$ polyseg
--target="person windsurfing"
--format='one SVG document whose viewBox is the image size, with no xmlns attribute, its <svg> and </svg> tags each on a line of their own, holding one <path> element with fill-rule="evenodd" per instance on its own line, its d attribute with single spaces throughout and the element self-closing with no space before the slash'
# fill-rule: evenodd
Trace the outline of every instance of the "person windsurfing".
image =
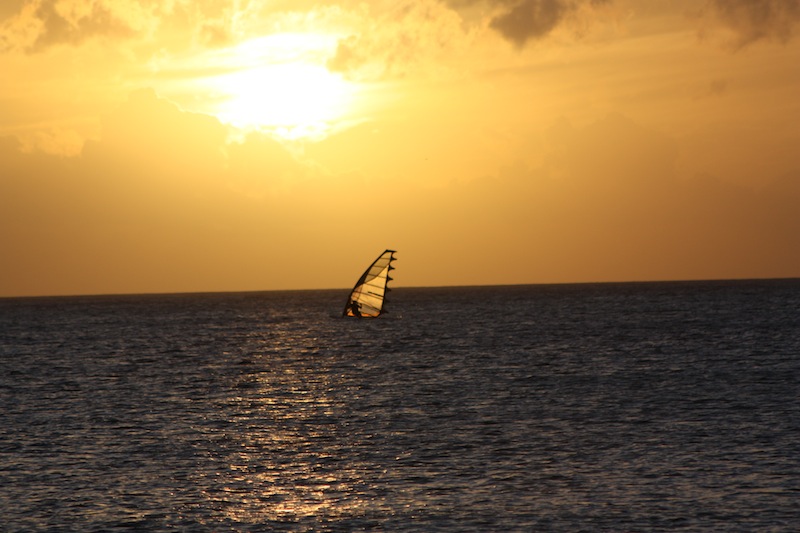
<svg viewBox="0 0 800 533">
<path fill-rule="evenodd" d="M 350 303 L 350 311 L 352 312 L 353 316 L 360 318 L 362 316 L 360 310 L 360 303 L 354 300 L 353 299 Z"/>
</svg>

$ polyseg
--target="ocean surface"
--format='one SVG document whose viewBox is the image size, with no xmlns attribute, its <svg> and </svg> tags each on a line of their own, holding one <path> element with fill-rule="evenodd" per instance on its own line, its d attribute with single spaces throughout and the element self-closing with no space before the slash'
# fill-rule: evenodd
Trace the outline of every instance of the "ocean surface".
<svg viewBox="0 0 800 533">
<path fill-rule="evenodd" d="M 800 527 L 800 280 L 774 280 L 453 288 L 399 288 L 391 293 L 390 314 L 375 320 L 339 319 L 347 291 L 326 291 L 0 299 L 0 531 L 515 531 L 797 531 Z"/>
</svg>

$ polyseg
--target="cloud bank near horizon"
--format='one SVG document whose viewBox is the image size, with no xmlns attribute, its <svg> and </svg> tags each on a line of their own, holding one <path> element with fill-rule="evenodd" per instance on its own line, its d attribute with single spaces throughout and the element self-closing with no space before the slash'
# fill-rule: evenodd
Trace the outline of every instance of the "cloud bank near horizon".
<svg viewBox="0 0 800 533">
<path fill-rule="evenodd" d="M 667 279 L 798 275 L 800 252 L 793 244 L 800 229 L 798 176 L 776 177 L 760 191 L 748 190 L 711 177 L 689 180 L 676 175 L 677 147 L 668 136 L 643 127 L 621 115 L 610 115 L 582 129 L 562 120 L 548 130 L 549 150 L 541 166 L 508 166 L 496 174 L 431 190 L 426 179 L 370 178 L 360 170 L 345 173 L 326 170 L 327 158 L 345 145 L 358 145 L 360 151 L 382 153 L 406 135 L 387 124 L 378 132 L 374 126 L 348 130 L 325 141 L 300 159 L 264 135 L 252 135 L 241 142 L 227 142 L 224 127 L 213 118 L 184 112 L 148 91 L 138 93 L 107 119 L 103 139 L 88 144 L 75 158 L 23 153 L 7 138 L 0 145 L 0 156 L 8 177 L 0 182 L 4 208 L 0 213 L 0 247 L 16 252 L 0 264 L 0 295 L 235 290 L 345 286 L 352 275 L 352 247 L 381 248 L 387 241 L 409 253 L 402 284 L 413 285 Z M 436 266 L 446 263 L 470 264 L 470 268 L 445 278 Z M 409 148 L 408 161 L 423 157 L 421 148 Z M 516 257 L 518 267 L 493 260 L 497 257 Z M 326 272 L 318 268 L 320 256 L 331 266 Z M 401 165 L 397 174 L 412 175 Z"/>
</svg>

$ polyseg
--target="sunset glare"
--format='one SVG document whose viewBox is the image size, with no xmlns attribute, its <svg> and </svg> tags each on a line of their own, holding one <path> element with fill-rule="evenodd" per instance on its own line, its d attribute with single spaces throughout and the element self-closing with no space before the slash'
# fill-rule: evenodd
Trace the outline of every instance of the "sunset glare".
<svg viewBox="0 0 800 533">
<path fill-rule="evenodd" d="M 271 37 L 250 40 L 216 55 L 223 72 L 199 81 L 193 89 L 199 92 L 207 91 L 219 101 L 204 110 L 227 124 L 244 129 L 254 128 L 272 132 L 280 137 L 292 139 L 317 137 L 345 118 L 353 104 L 355 85 L 344 80 L 341 75 L 329 71 L 325 66 L 324 58 L 335 52 L 336 38 L 322 35 L 306 34 L 279 34 Z"/>
<path fill-rule="evenodd" d="M 289 131 L 323 129 L 328 122 L 343 116 L 347 109 L 349 96 L 347 84 L 321 66 L 295 64 L 259 67 L 222 76 L 213 82 L 227 97 L 215 113 L 222 121 L 238 127 L 258 126 L 285 128 Z"/>
<path fill-rule="evenodd" d="M 354 271 L 386 247 L 396 249 L 403 269 L 398 286 L 463 285 L 800 276 L 800 35 L 800 0 L 688 0 L 641 2 L 633 0 L 405 0 L 391 3 L 204 1 L 13 0 L 0 9 L 0 296 L 327 288 L 351 286 Z"/>
</svg>

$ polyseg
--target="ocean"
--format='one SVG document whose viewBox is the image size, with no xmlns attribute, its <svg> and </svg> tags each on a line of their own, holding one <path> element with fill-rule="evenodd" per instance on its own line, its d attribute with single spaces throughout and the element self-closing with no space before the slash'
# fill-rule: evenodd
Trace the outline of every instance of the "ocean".
<svg viewBox="0 0 800 533">
<path fill-rule="evenodd" d="M 477 531 L 797 531 L 800 518 L 800 280 L 729 281 L 395 289 L 386 316 L 373 320 L 339 319 L 346 290 L 280 292 L 0 299 L 0 531 Z"/>
</svg>

